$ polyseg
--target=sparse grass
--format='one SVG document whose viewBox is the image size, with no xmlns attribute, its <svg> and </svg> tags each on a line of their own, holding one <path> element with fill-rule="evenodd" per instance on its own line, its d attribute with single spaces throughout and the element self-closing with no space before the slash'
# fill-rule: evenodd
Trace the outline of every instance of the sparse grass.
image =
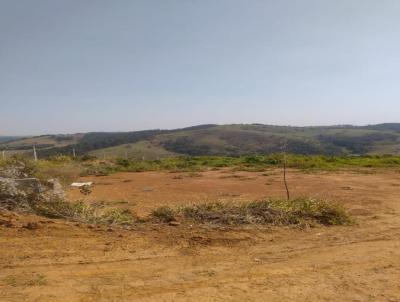
<svg viewBox="0 0 400 302">
<path fill-rule="evenodd" d="M 92 163 L 86 163 L 80 173 L 80 176 L 90 176 L 88 175 L 95 176 L 107 176 L 117 171 L 112 163 L 104 162 L 96 163 L 98 162 L 94 162 Z"/>
<path fill-rule="evenodd" d="M 312 198 L 301 198 L 289 201 L 280 199 L 255 201 L 239 204 L 215 202 L 191 205 L 174 209 L 168 206 L 164 206 L 154 209 L 147 218 L 140 219 L 128 210 L 116 208 L 105 208 L 102 203 L 89 205 L 83 202 L 72 203 L 64 201 L 41 202 L 32 208 L 35 214 L 51 218 L 59 218 L 86 223 L 113 225 L 130 225 L 134 223 L 155 221 L 165 223 L 176 221 L 196 223 L 208 223 L 220 225 L 232 225 L 255 224 L 283 226 L 287 225 L 304 226 L 326 225 L 327 226 L 352 224 L 353 220 L 339 204 Z"/>
<path fill-rule="evenodd" d="M 48 284 L 46 277 L 42 274 L 36 274 L 35 276 L 26 282 L 26 285 L 29 286 L 43 286 Z"/>
<path fill-rule="evenodd" d="M 231 167 L 235 171 L 264 172 L 271 168 L 280 167 L 283 163 L 283 156 L 280 154 L 271 154 L 273 155 L 241 156 L 237 157 L 217 156 L 176 157 L 152 161 L 141 161 L 125 159 L 115 161 L 110 171 L 151 171 L 164 170 L 178 172 L 200 172 L 209 169 L 216 169 L 224 167 Z M 324 156 L 315 156 L 293 155 L 287 155 L 287 167 L 310 171 L 348 169 L 373 168 L 400 168 L 400 156 L 369 155 L 363 156 L 340 156 L 336 157 Z"/>
<path fill-rule="evenodd" d="M 161 222 L 163 222 L 167 223 L 173 221 L 177 220 L 176 219 L 175 217 L 176 213 L 173 209 L 167 206 L 163 206 L 158 208 L 157 208 L 152 211 L 151 214 L 152 217 Z"/>
<path fill-rule="evenodd" d="M 218 202 L 195 205 L 181 208 L 178 212 L 182 214 L 184 218 L 193 220 L 197 222 L 234 225 L 239 224 L 260 224 L 283 225 L 313 225 L 317 224 L 326 225 L 344 225 L 352 223 L 352 219 L 339 204 L 327 202 L 323 200 L 308 198 L 302 198 L 289 201 L 285 200 L 266 200 L 240 204 L 238 205 Z"/>
<path fill-rule="evenodd" d="M 105 222 L 109 224 L 118 225 L 128 225 L 138 220 L 136 215 L 132 214 L 129 210 L 125 209 L 114 208 L 107 211 L 100 216 L 100 220 Z"/>
<path fill-rule="evenodd" d="M 96 207 L 91 206 L 81 201 L 74 203 L 69 202 L 61 200 L 56 201 L 42 202 L 32 205 L 33 210 L 36 214 L 50 218 L 60 218 L 76 220 L 84 221 L 88 221 L 92 219 L 95 215 Z"/>
<path fill-rule="evenodd" d="M 8 286 L 12 286 L 14 287 L 18 286 L 18 284 L 17 280 L 15 276 L 10 275 L 3 279 L 3 280 Z"/>
<path fill-rule="evenodd" d="M 237 171 L 262 172 L 265 176 L 270 173 L 266 170 L 276 167 L 281 167 L 283 162 L 283 157 L 280 153 L 271 155 L 243 156 L 234 157 L 222 156 L 169 157 L 158 160 L 141 161 L 143 160 L 117 158 L 119 159 L 100 160 L 91 158 L 83 160 L 79 158 L 73 159 L 67 156 L 59 156 L 40 160 L 36 162 L 21 157 L 17 157 L 6 160 L 0 160 L 0 169 L 23 162 L 27 174 L 41 179 L 58 178 L 62 183 L 67 184 L 71 182 L 80 176 L 94 175 L 95 176 L 105 176 L 117 172 L 167 171 L 180 173 L 187 172 L 187 177 L 198 177 L 202 171 L 211 170 L 230 167 L 232 172 Z M 343 169 L 349 169 L 363 173 L 370 173 L 371 168 L 395 168 L 400 169 L 400 156 L 378 155 L 352 156 L 315 156 L 293 155 L 287 155 L 287 167 L 290 168 L 300 169 L 306 172 L 327 171 L 331 171 Z"/>
<path fill-rule="evenodd" d="M 202 177 L 202 174 L 201 174 L 197 172 L 190 172 L 186 175 L 190 178 L 193 178 Z"/>
<path fill-rule="evenodd" d="M 12 275 L 8 276 L 3 280 L 8 286 L 17 287 L 21 286 L 22 287 L 43 286 L 47 285 L 48 283 L 47 279 L 46 279 L 45 275 L 36 273 L 25 273 L 21 275 Z"/>
<path fill-rule="evenodd" d="M 83 222 L 101 224 L 109 224 L 118 225 L 131 224 L 137 221 L 137 216 L 128 210 L 117 208 L 106 209 L 103 204 L 96 204 L 90 205 L 80 201 L 74 203 L 61 200 L 56 201 L 46 202 L 41 202 L 33 206 L 33 212 L 39 215 L 51 218 L 59 218 L 76 221 Z"/>
<path fill-rule="evenodd" d="M 227 175 L 219 177 L 221 179 L 228 179 L 232 178 L 235 179 L 242 181 L 249 180 L 253 180 L 257 178 L 253 177 L 250 177 L 242 175 L 232 174 L 228 175 Z"/>
<path fill-rule="evenodd" d="M 175 175 L 171 178 L 174 179 L 178 179 L 193 178 L 197 178 L 202 177 L 204 176 L 200 173 L 196 172 L 190 172 L 186 174 L 181 174 Z"/>
<path fill-rule="evenodd" d="M 43 180 L 52 179 L 58 179 L 62 185 L 68 185 L 79 178 L 81 169 L 79 166 L 75 165 L 71 165 L 53 166 L 47 165 L 49 166 L 42 166 L 38 168 L 38 171 L 34 176 L 38 178 Z"/>
<path fill-rule="evenodd" d="M 23 175 L 30 177 L 35 177 L 41 180 L 58 179 L 63 184 L 68 184 L 78 178 L 82 169 L 82 167 L 79 162 L 73 160 L 66 156 L 58 156 L 43 160 L 34 161 L 21 156 L 14 156 L 6 160 L 0 160 L 0 171 L 3 169 L 14 169 L 20 172 L 20 175 L 16 177 L 23 177 Z"/>
<path fill-rule="evenodd" d="M 79 162 L 74 160 L 70 157 L 66 156 L 55 156 L 45 160 L 38 160 L 37 162 L 33 162 L 35 169 L 34 173 L 32 173 L 32 176 L 44 180 L 55 178 L 59 180 L 63 185 L 68 185 L 79 177 L 82 167 Z"/>
</svg>

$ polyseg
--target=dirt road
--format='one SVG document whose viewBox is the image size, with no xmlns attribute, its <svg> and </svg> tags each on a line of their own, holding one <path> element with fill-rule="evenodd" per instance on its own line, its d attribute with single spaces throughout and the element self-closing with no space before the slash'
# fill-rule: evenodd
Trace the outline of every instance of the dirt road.
<svg viewBox="0 0 400 302">
<path fill-rule="evenodd" d="M 146 224 L 134 226 L 128 230 L 100 228 L 61 221 L 3 213 L 0 217 L 0 288 L 0 301 L 86 301 L 340 301 L 400 301 L 400 174 L 388 171 L 373 174 L 348 172 L 309 174 L 291 171 L 289 181 L 293 195 L 323 196 L 340 201 L 358 220 L 358 225 L 342 227 L 321 227 L 303 230 L 290 228 L 226 227 L 180 225 L 176 226 Z M 104 177 L 94 178 L 96 185 L 88 200 L 102 199 L 112 204 L 131 208 L 143 215 L 156 206 L 165 204 L 176 205 L 215 199 L 238 201 L 270 196 L 284 196 L 280 173 L 276 171 L 259 173 L 219 171 L 211 171 L 197 175 L 147 172 L 143 173 L 125 173 Z M 77 191 L 70 191 L 69 198 L 81 197 Z"/>
</svg>

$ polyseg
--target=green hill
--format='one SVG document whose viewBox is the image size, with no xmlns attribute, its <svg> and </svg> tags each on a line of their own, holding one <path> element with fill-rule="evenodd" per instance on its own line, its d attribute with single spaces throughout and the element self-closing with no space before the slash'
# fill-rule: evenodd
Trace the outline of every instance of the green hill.
<svg viewBox="0 0 400 302">
<path fill-rule="evenodd" d="M 232 125 L 203 125 L 180 129 L 168 130 L 154 130 L 123 132 L 96 132 L 83 134 L 61 135 L 48 135 L 15 140 L 10 142 L 0 143 L 0 150 L 10 150 L 22 152 L 30 150 L 34 144 L 42 157 L 59 154 L 72 154 L 72 148 L 79 154 L 85 154 L 89 153 L 98 156 L 123 156 L 154 159 L 160 157 L 182 155 L 229 155 L 234 156 L 248 154 L 267 154 L 281 152 L 285 146 L 286 151 L 290 153 L 310 155 L 315 154 L 333 155 L 394 154 L 400 154 L 400 124 L 384 124 L 364 126 L 352 126 L 348 125 L 340 126 L 305 127 L 277 126 L 258 124 L 236 124 Z"/>
</svg>

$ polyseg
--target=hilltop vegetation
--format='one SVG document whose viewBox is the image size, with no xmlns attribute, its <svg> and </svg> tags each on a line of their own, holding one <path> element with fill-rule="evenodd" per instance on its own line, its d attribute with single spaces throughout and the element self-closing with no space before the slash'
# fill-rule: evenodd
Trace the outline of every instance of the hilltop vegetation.
<svg viewBox="0 0 400 302">
<path fill-rule="evenodd" d="M 284 144 L 288 153 L 304 155 L 325 155 L 329 156 L 379 154 L 400 154 L 400 124 L 383 124 L 359 127 L 353 126 L 305 127 L 274 126 L 255 124 L 247 125 L 205 125 L 173 130 L 152 130 L 128 132 L 96 132 L 83 134 L 63 135 L 48 135 L 15 140 L 0 144 L 0 149 L 23 153 L 30 149 L 34 144 L 39 151 L 40 156 L 45 157 L 59 154 L 70 155 L 73 149 L 80 155 L 88 154 L 111 157 L 125 156 L 131 158 L 137 158 L 156 159 L 164 157 L 180 155 L 199 156 L 233 156 L 271 154 L 281 152 Z"/>
</svg>

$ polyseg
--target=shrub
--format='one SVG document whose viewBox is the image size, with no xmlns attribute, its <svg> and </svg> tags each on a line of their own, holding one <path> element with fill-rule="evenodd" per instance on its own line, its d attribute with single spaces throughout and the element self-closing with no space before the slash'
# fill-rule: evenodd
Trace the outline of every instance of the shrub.
<svg viewBox="0 0 400 302">
<path fill-rule="evenodd" d="M 151 212 L 151 216 L 155 218 L 157 220 L 161 222 L 165 222 L 167 223 L 172 221 L 176 221 L 175 215 L 175 211 L 169 207 L 167 206 L 163 206 L 156 209 Z"/>
</svg>

